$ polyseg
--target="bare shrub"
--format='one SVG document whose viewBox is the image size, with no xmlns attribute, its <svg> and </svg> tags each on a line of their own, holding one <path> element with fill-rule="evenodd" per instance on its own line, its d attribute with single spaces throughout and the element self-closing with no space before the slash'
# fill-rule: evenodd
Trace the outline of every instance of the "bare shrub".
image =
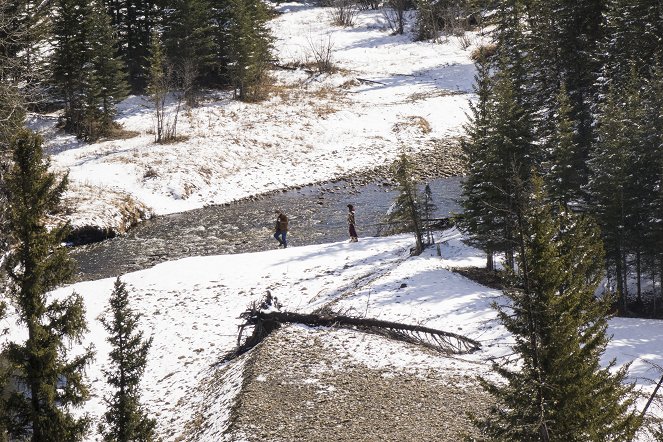
<svg viewBox="0 0 663 442">
<path fill-rule="evenodd" d="M 464 32 L 464 33 L 461 34 L 456 36 L 456 43 L 460 49 L 465 50 L 466 50 L 473 44 L 473 40 L 470 34 Z"/>
<path fill-rule="evenodd" d="M 340 26 L 349 27 L 353 26 L 357 15 L 359 11 L 359 9 L 355 0 L 333 0 L 331 14 L 333 24 Z"/>
<path fill-rule="evenodd" d="M 329 34 L 325 37 L 321 36 L 316 40 L 311 36 L 307 37 L 309 48 L 309 53 L 313 59 L 316 70 L 320 73 L 330 73 L 334 72 L 335 68 L 332 61 L 333 55 L 333 49 L 334 43 L 331 34 Z"/>
</svg>

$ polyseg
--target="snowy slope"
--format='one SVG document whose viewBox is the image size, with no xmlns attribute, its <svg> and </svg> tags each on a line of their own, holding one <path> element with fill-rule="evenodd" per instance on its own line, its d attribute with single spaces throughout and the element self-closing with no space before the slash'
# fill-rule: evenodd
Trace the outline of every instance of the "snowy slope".
<svg viewBox="0 0 663 442">
<path fill-rule="evenodd" d="M 205 431 L 196 440 L 218 440 L 226 426 L 234 396 L 241 386 L 243 358 L 237 361 L 221 377 L 216 364 L 236 344 L 238 316 L 251 301 L 260 299 L 268 289 L 289 311 L 308 312 L 331 302 L 334 309 L 368 317 L 429 326 L 465 335 L 482 342 L 481 352 L 452 359 L 432 358 L 415 347 L 391 344 L 387 340 L 373 341 L 372 348 L 362 344 L 350 351 L 359 362 L 367 367 L 391 367 L 395 372 L 424 364 L 434 367 L 463 367 L 467 374 L 487 374 L 490 368 L 488 359 L 508 353 L 509 336 L 497 322 L 490 303 L 501 300 L 500 292 L 482 286 L 448 270 L 449 268 L 481 265 L 485 259 L 480 252 L 464 245 L 458 233 L 452 230 L 440 238 L 442 257 L 429 249 L 423 256 L 408 258 L 411 236 L 362 238 L 359 243 L 335 243 L 239 255 L 196 257 L 160 264 L 153 268 L 122 276 L 132 294 L 133 309 L 144 315 L 141 324 L 147 336 L 152 336 L 154 341 L 143 383 L 144 399 L 150 411 L 158 420 L 158 430 L 165 440 L 176 440 L 179 435 L 186 440 L 192 420 L 203 420 Z M 604 359 L 617 358 L 619 365 L 632 361 L 630 378 L 646 391 L 652 391 L 651 378 L 657 374 L 651 364 L 663 365 L 663 351 L 660 345 L 663 334 L 663 322 L 619 318 L 611 321 L 610 330 L 614 338 Z M 55 297 L 76 291 L 85 298 L 90 331 L 87 340 L 97 347 L 97 360 L 88 370 L 93 396 L 84 409 L 97 418 L 104 412 L 102 397 L 108 389 L 101 372 L 107 363 L 108 347 L 103 329 L 97 319 L 106 307 L 113 283 L 111 279 L 76 284 L 56 291 Z M 22 337 L 10 317 L 1 327 L 9 326 L 14 339 Z"/>
</svg>

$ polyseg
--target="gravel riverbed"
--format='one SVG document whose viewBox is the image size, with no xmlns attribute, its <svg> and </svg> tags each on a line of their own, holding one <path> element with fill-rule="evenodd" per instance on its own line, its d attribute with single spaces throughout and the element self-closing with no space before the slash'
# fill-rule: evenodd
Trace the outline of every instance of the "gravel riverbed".
<svg viewBox="0 0 663 442">
<path fill-rule="evenodd" d="M 458 441 L 475 432 L 467 414 L 484 415 L 491 400 L 479 386 L 473 373 L 468 373 L 466 364 L 455 364 L 455 356 L 447 357 L 430 350 L 399 342 L 392 343 L 398 347 L 408 346 L 406 353 L 416 352 L 430 363 L 401 365 L 398 361 L 390 362 L 403 349 L 395 348 L 392 355 L 372 354 L 373 361 L 362 361 L 352 350 L 367 347 L 382 348 L 386 338 L 351 330 L 307 329 L 292 326 L 283 328 L 268 337 L 253 353 L 244 374 L 244 385 L 233 413 L 232 423 L 226 433 L 230 441 L 251 441 L 382 442 L 386 441 L 401 442 Z"/>
</svg>

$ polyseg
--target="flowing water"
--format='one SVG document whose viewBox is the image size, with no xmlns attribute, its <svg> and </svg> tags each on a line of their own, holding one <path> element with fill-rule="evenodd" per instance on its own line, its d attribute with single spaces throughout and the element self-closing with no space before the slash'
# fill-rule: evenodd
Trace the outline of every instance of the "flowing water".
<svg viewBox="0 0 663 442">
<path fill-rule="evenodd" d="M 378 183 L 356 186 L 347 182 L 333 182 L 308 186 L 300 189 L 274 193 L 225 205 L 207 207 L 196 210 L 159 217 L 142 223 L 125 235 L 97 243 L 73 248 L 72 255 L 78 263 L 81 281 L 117 276 L 125 273 L 150 267 L 160 262 L 191 256 L 244 253 L 277 248 L 278 242 L 272 237 L 276 208 L 280 209 L 289 216 L 288 247 L 295 247 L 305 245 L 347 240 L 347 204 L 355 205 L 358 237 L 375 236 L 384 230 L 385 217 L 396 195 L 396 191 L 388 185 Z M 434 204 L 438 206 L 434 217 L 441 218 L 460 211 L 457 201 L 460 195 L 460 178 L 454 177 L 430 181 Z"/>
</svg>

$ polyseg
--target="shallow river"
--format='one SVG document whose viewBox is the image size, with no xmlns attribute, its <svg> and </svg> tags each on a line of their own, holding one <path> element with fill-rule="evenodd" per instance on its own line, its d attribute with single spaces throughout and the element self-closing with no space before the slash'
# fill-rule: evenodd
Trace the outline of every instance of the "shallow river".
<svg viewBox="0 0 663 442">
<path fill-rule="evenodd" d="M 156 218 L 142 223 L 125 235 L 94 244 L 73 248 L 72 255 L 78 262 L 81 281 L 117 276 L 125 273 L 150 267 L 160 262 L 191 256 L 244 253 L 277 248 L 277 243 L 272 236 L 275 217 L 274 210 L 279 208 L 289 216 L 288 247 L 294 247 L 348 239 L 346 217 L 348 203 L 355 205 L 358 237 L 375 236 L 384 230 L 385 216 L 396 195 L 395 189 L 377 183 L 355 187 L 343 181 L 309 186 L 296 190 L 271 194 L 254 199 L 248 199 L 227 205 L 210 207 Z M 440 218 L 460 211 L 457 201 L 460 195 L 460 178 L 453 177 L 431 181 L 433 200 L 438 209 L 434 216 Z"/>
</svg>

